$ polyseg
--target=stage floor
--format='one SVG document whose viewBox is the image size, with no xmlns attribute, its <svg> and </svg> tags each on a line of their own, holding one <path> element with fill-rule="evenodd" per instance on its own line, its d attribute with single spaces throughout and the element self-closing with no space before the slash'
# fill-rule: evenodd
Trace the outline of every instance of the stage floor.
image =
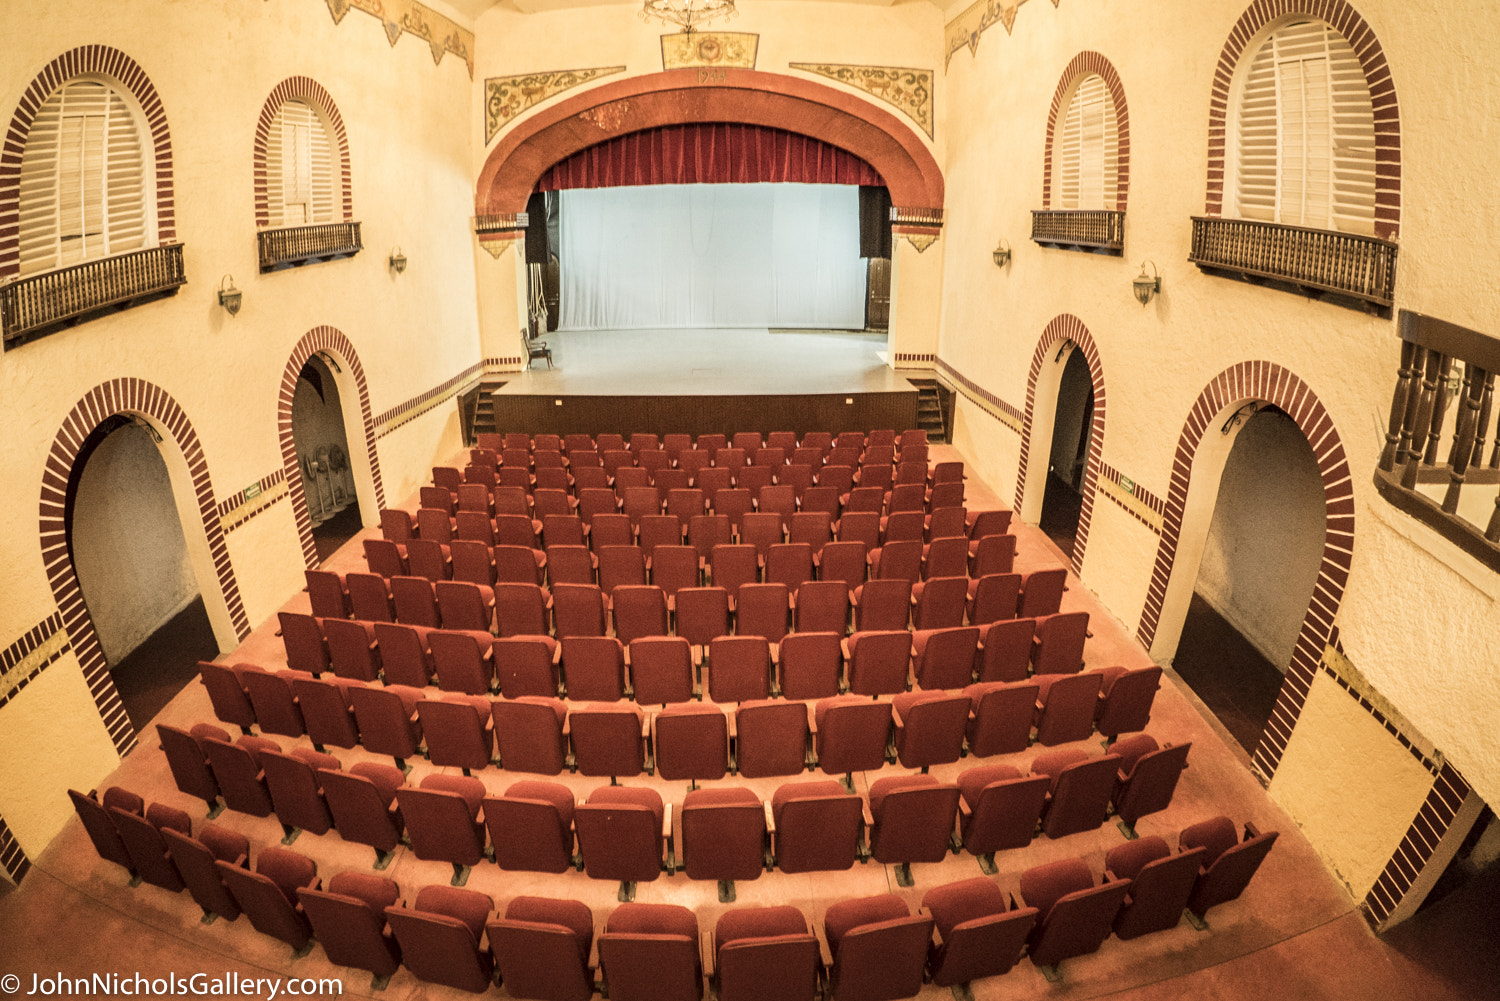
<svg viewBox="0 0 1500 1001">
<path fill-rule="evenodd" d="M 534 362 L 531 371 L 509 376 L 499 394 L 534 395 L 730 395 L 913 392 L 905 377 L 885 365 L 886 334 L 836 331 L 775 331 L 764 328 L 684 328 L 672 329 L 555 332 L 545 335 L 556 367 L 549 371 L 544 362 Z"/>
</svg>

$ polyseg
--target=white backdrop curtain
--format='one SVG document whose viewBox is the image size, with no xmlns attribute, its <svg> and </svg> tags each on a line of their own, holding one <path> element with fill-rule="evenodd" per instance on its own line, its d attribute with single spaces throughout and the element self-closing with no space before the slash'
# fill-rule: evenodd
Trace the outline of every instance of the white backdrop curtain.
<svg viewBox="0 0 1500 1001">
<path fill-rule="evenodd" d="M 562 329 L 607 329 L 705 327 L 863 328 L 867 265 L 859 256 L 857 186 L 778 183 L 667 185 L 568 190 L 561 193 L 560 258 Z"/>
</svg>

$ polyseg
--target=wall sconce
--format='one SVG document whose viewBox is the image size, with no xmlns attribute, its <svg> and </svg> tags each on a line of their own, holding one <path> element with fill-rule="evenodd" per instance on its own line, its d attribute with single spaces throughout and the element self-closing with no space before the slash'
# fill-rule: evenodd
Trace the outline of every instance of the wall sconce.
<svg viewBox="0 0 1500 1001">
<path fill-rule="evenodd" d="M 326 351 L 319 350 L 315 355 L 336 374 L 341 374 L 341 369 L 333 356 Z"/>
<path fill-rule="evenodd" d="M 998 243 L 996 248 L 992 252 L 993 259 L 996 266 L 1002 268 L 1006 267 L 1010 262 L 1012 258 L 1012 252 L 1007 242 L 1002 238 Z"/>
<path fill-rule="evenodd" d="M 226 274 L 222 280 L 218 292 L 219 304 L 232 316 L 236 315 L 240 310 L 242 302 L 242 292 L 234 287 L 234 281 L 231 275 Z"/>
<path fill-rule="evenodd" d="M 1155 294 L 1159 294 L 1161 290 L 1161 279 L 1153 262 L 1147 261 L 1142 264 L 1141 274 L 1134 279 L 1132 283 L 1134 296 L 1144 308 Z M 1151 266 L 1153 275 L 1149 276 L 1145 273 L 1148 262 Z"/>
<path fill-rule="evenodd" d="M 402 253 L 401 249 L 398 245 L 392 252 L 389 259 L 389 266 L 398 274 L 402 273 L 406 270 L 408 258 Z"/>
</svg>

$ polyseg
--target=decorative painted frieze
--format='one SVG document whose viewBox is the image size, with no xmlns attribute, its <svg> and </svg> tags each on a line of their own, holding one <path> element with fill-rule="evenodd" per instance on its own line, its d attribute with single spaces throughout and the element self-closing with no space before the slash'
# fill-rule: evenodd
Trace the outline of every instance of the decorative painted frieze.
<svg viewBox="0 0 1500 1001">
<path fill-rule="evenodd" d="M 380 19 L 390 45 L 394 46 L 403 34 L 411 34 L 425 41 L 429 46 L 435 65 L 440 63 L 445 54 L 452 53 L 463 60 L 472 80 L 474 71 L 474 34 L 443 15 L 415 0 L 325 0 L 335 24 L 340 24 L 350 9 L 357 9 Z"/>
<path fill-rule="evenodd" d="M 754 69 L 758 50 L 759 34 L 738 32 L 695 32 L 661 35 L 663 69 L 668 70 L 684 68 L 723 67 Z"/>
<path fill-rule="evenodd" d="M 933 72 L 929 70 L 898 67 L 870 66 L 795 62 L 789 64 L 790 68 L 816 74 L 859 89 L 896 108 L 919 125 L 929 138 L 933 138 Z"/>
<path fill-rule="evenodd" d="M 551 97 L 585 83 L 624 71 L 626 66 L 616 66 L 539 72 L 485 79 L 485 140 L 487 145 L 507 123 L 528 109 Z"/>
</svg>

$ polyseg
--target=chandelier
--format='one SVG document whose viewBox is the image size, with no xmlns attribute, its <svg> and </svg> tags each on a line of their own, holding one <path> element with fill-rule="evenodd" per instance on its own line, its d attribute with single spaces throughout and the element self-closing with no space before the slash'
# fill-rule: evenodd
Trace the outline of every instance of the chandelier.
<svg viewBox="0 0 1500 1001">
<path fill-rule="evenodd" d="M 668 23 L 680 25 L 684 33 L 690 33 L 703 24 L 720 17 L 731 18 L 737 15 L 735 0 L 644 0 L 641 15 L 642 19 L 648 21 L 654 17 Z"/>
</svg>

